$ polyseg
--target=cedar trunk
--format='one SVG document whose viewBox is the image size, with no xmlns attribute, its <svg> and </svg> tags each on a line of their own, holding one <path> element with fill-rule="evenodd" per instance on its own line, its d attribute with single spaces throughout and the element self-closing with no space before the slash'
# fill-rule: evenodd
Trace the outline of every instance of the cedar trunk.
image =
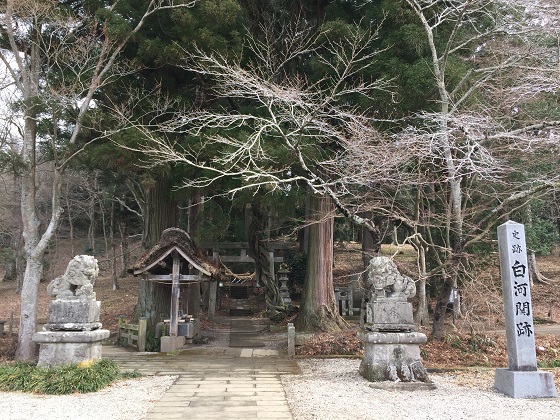
<svg viewBox="0 0 560 420">
<path fill-rule="evenodd" d="M 146 203 L 144 225 L 143 246 L 146 250 L 158 243 L 162 233 L 166 228 L 177 226 L 177 206 L 171 195 L 171 186 L 168 177 L 161 176 L 151 185 L 145 189 Z M 135 310 L 135 318 L 147 317 L 147 337 L 155 337 L 155 324 L 170 317 L 171 288 L 167 285 L 161 284 L 144 279 L 140 281 L 138 300 Z"/>
<path fill-rule="evenodd" d="M 297 329 L 303 331 L 334 331 L 345 327 L 345 323 L 338 313 L 335 300 L 332 269 L 333 265 L 334 202 L 328 197 L 311 196 L 311 215 L 314 223 L 309 226 L 309 240 L 308 244 L 306 274 L 299 315 L 295 325 Z"/>
</svg>

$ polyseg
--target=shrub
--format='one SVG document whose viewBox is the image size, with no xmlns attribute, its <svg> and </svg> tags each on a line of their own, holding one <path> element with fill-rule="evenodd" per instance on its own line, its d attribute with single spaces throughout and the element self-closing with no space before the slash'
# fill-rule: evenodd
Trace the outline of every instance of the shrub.
<svg viewBox="0 0 560 420">
<path fill-rule="evenodd" d="M 114 361 L 104 359 L 93 363 L 70 364 L 53 368 L 44 368 L 28 363 L 0 364 L 0 391 L 19 391 L 46 394 L 63 394 L 95 392 L 120 379 L 131 378 L 140 376 L 137 372 L 131 373 L 122 373 Z"/>
</svg>

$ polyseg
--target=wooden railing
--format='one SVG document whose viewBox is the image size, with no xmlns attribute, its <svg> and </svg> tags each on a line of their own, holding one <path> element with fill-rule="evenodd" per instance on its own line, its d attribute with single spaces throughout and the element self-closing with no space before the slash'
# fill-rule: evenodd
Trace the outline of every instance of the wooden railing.
<svg viewBox="0 0 560 420">
<path fill-rule="evenodd" d="M 139 352 L 144 352 L 146 348 L 146 340 L 147 318 L 140 318 L 138 324 L 130 324 L 126 322 L 125 316 L 120 316 L 118 324 L 117 344 L 123 346 L 129 346 L 136 347 Z"/>
</svg>

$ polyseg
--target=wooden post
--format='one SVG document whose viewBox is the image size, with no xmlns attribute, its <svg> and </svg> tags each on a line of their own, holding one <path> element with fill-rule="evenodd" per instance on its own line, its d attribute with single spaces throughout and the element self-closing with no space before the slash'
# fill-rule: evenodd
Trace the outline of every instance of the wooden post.
<svg viewBox="0 0 560 420">
<path fill-rule="evenodd" d="M 217 289 L 217 282 L 218 281 L 214 280 L 210 282 L 209 287 L 209 292 L 208 313 L 208 319 L 213 321 L 215 313 L 216 309 Z"/>
<path fill-rule="evenodd" d="M 146 348 L 146 340 L 147 322 L 147 318 L 142 316 L 139 320 L 138 336 L 137 340 L 138 350 L 140 352 L 144 352 Z"/>
<path fill-rule="evenodd" d="M 14 317 L 14 313 L 12 310 L 11 312 L 9 326 L 9 328 L 8 332 L 10 337 L 12 336 L 13 332 Z"/>
<path fill-rule="evenodd" d="M 179 295 L 179 288 L 180 262 L 178 254 L 174 251 L 173 258 L 172 285 L 171 298 L 170 330 L 170 336 L 178 336 L 178 317 Z"/>
<path fill-rule="evenodd" d="M 117 343 L 119 345 L 121 345 L 121 337 L 122 339 L 121 333 L 121 329 L 124 328 L 124 324 L 126 323 L 125 315 L 120 315 L 118 319 L 118 324 Z"/>
</svg>

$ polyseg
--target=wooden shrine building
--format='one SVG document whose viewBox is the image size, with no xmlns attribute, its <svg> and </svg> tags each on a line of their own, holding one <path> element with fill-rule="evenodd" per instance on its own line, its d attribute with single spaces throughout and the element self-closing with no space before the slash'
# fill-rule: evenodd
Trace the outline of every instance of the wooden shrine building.
<svg viewBox="0 0 560 420">
<path fill-rule="evenodd" d="M 186 232 L 178 228 L 169 228 L 163 232 L 159 243 L 138 259 L 130 271 L 136 276 L 144 276 L 147 281 L 167 284 L 171 286 L 170 299 L 170 314 L 169 337 L 178 337 L 180 291 L 185 284 L 205 282 L 210 282 L 209 315 L 215 312 L 217 280 L 221 278 L 219 269 L 208 260 Z M 163 321 L 163 318 L 155 321 Z"/>
</svg>

